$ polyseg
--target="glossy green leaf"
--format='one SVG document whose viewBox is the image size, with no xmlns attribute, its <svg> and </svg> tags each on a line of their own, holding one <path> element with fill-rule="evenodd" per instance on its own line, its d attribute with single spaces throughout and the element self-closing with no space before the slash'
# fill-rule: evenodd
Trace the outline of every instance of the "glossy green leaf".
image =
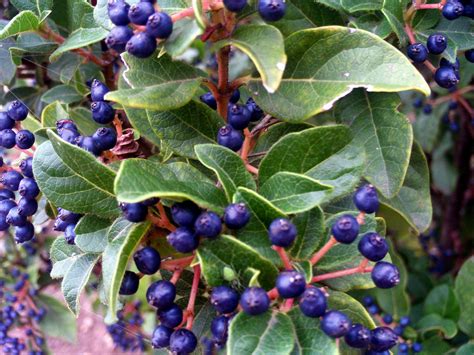
<svg viewBox="0 0 474 355">
<path fill-rule="evenodd" d="M 288 63 L 279 90 L 273 94 L 267 93 L 259 79 L 252 79 L 249 84 L 252 92 L 259 93 L 255 97 L 256 102 L 267 112 L 283 120 L 290 122 L 297 122 L 302 121 L 320 112 L 330 109 L 335 101 L 346 95 L 356 87 L 363 87 L 370 91 L 395 92 L 416 89 L 428 96 L 430 89 L 422 76 L 403 54 L 389 44 L 378 37 L 366 31 L 333 26 L 300 31 L 292 35 L 285 40 L 285 46 L 288 59 Z"/>
<path fill-rule="evenodd" d="M 53 297 L 48 296 L 44 294 L 41 294 L 36 297 L 40 303 L 47 311 L 46 315 L 39 324 L 42 331 L 49 336 L 63 339 L 71 343 L 75 343 L 77 336 L 77 321 L 72 313 L 70 313 L 65 305 L 60 301 Z"/>
<path fill-rule="evenodd" d="M 352 13 L 360 11 L 364 11 L 379 10 L 381 9 L 383 4 L 383 0 L 340 0 L 341 6 L 347 11 Z"/>
<path fill-rule="evenodd" d="M 77 102 L 82 99 L 82 95 L 80 95 L 74 87 L 67 85 L 59 85 L 54 87 L 46 92 L 44 94 L 41 98 L 42 101 L 48 104 L 52 103 L 56 101 L 65 104 L 69 104 Z"/>
<path fill-rule="evenodd" d="M 322 245 L 325 241 L 326 234 L 325 231 L 323 211 L 318 207 L 316 207 L 304 213 L 297 214 L 292 221 L 297 228 L 298 234 L 296 239 L 289 250 L 290 255 L 297 260 L 302 260 L 309 259 Z"/>
<path fill-rule="evenodd" d="M 41 123 L 43 127 L 49 127 L 56 128 L 56 121 L 63 119 L 68 119 L 68 113 L 60 103 L 56 101 L 50 104 L 44 108 L 41 114 Z"/>
<path fill-rule="evenodd" d="M 129 107 L 125 107 L 124 109 L 128 119 L 132 125 L 134 129 L 136 129 L 140 134 L 140 136 L 145 138 L 155 145 L 159 147 L 161 144 L 161 140 L 157 135 L 149 121 L 149 117 L 146 110 L 142 109 L 133 109 Z"/>
<path fill-rule="evenodd" d="M 97 253 L 102 253 L 107 245 L 107 231 L 110 226 L 111 222 L 109 219 L 105 219 L 92 215 L 86 215 L 80 220 L 75 228 L 76 237 L 75 240 L 76 245 L 84 252 Z"/>
<path fill-rule="evenodd" d="M 194 10 L 194 15 L 197 23 L 201 29 L 205 30 L 207 26 L 206 25 L 207 21 L 203 11 L 202 0 L 192 0 L 192 6 Z"/>
<path fill-rule="evenodd" d="M 462 331 L 471 336 L 474 336 L 474 319 L 471 314 L 474 314 L 474 300 L 472 296 L 472 292 L 474 283 L 474 256 L 465 261 L 460 271 L 459 272 L 455 282 L 455 291 L 459 304 L 461 312 L 460 318 L 458 322 L 459 327 Z"/>
<path fill-rule="evenodd" d="M 406 0 L 383 0 L 383 6 L 381 10 L 384 15 L 391 26 L 393 31 L 397 36 L 399 40 L 401 46 L 403 46 L 407 43 L 408 39 L 404 29 L 404 9 L 406 6 Z"/>
<path fill-rule="evenodd" d="M 273 288 L 278 271 L 271 261 L 264 258 L 260 253 L 241 241 L 231 236 L 222 235 L 214 240 L 203 240 L 198 250 L 197 254 L 202 270 L 203 275 L 208 285 L 213 286 L 218 286 L 225 282 L 224 273 L 224 268 L 229 268 L 235 272 L 240 278 L 245 278 L 245 272 L 250 268 L 254 269 L 259 271 L 258 280 L 261 286 L 267 289 Z"/>
<path fill-rule="evenodd" d="M 299 132 L 312 127 L 311 125 L 305 123 L 297 124 L 292 124 L 283 122 L 271 126 L 264 132 L 260 135 L 254 148 L 252 152 L 259 153 L 263 153 L 268 151 L 279 140 L 287 134 L 295 132 Z"/>
<path fill-rule="evenodd" d="M 377 12 L 372 13 L 366 13 L 358 17 L 355 17 L 351 19 L 350 23 L 353 27 L 367 31 L 372 33 L 378 36 L 383 39 L 387 38 L 392 32 L 392 29 L 390 24 L 383 14 Z"/>
<path fill-rule="evenodd" d="M 456 351 L 456 355 L 470 355 L 474 353 L 474 342 L 472 341 L 470 341 L 470 342 L 463 345 Z"/>
<path fill-rule="evenodd" d="M 217 42 L 214 47 L 216 49 L 230 45 L 239 49 L 249 56 L 255 65 L 260 74 L 263 87 L 270 93 L 274 93 L 278 89 L 284 72 L 287 59 L 284 48 L 283 37 L 279 31 L 275 27 L 267 25 L 242 25 L 237 28 L 230 38 Z"/>
<path fill-rule="evenodd" d="M 372 318 L 362 304 L 352 297 L 345 293 L 336 291 L 329 291 L 328 306 L 330 309 L 334 309 L 340 311 L 344 313 L 351 318 L 353 323 L 359 323 L 370 329 L 377 327 Z"/>
<path fill-rule="evenodd" d="M 67 29 L 70 33 L 80 28 L 96 28 L 97 24 L 94 19 L 93 14 L 94 7 L 86 0 L 56 0 L 54 3 L 54 10 L 51 17 L 57 25 Z"/>
<path fill-rule="evenodd" d="M 66 273 L 73 262 L 81 253 L 80 249 L 78 249 L 75 245 L 71 245 L 66 242 L 65 238 L 56 238 L 52 244 L 49 252 L 51 260 L 53 265 L 50 275 L 53 279 L 56 278 L 62 278 Z"/>
<path fill-rule="evenodd" d="M 115 183 L 115 190 L 117 194 L 117 200 L 125 202 L 138 202 L 153 197 L 169 198 L 179 200 L 191 200 L 204 208 L 208 208 L 218 213 L 222 212 L 227 203 L 224 192 L 218 189 L 215 184 L 197 170 L 189 165 L 184 163 L 160 164 L 145 160 L 135 159 L 128 159 L 123 162 L 118 173 Z"/>
<path fill-rule="evenodd" d="M 29 10 L 30 11 L 35 12 L 39 15 L 41 15 L 44 11 L 51 10 L 53 6 L 53 0 L 10 0 L 10 3 L 19 11 Z"/>
<path fill-rule="evenodd" d="M 418 331 L 422 334 L 432 331 L 439 331 L 443 333 L 446 339 L 451 339 L 456 335 L 458 330 L 455 322 L 449 319 L 445 319 L 437 314 L 428 314 L 418 321 L 416 325 Z"/>
<path fill-rule="evenodd" d="M 452 319 L 454 321 L 458 321 L 460 314 L 460 308 L 455 294 L 453 288 L 446 284 L 442 284 L 432 289 L 426 298 L 423 305 L 423 310 L 425 314 L 430 314 L 432 313 L 437 314 L 444 318 Z"/>
<path fill-rule="evenodd" d="M 174 24 L 173 31 L 170 37 L 165 41 L 163 49 L 167 53 L 174 58 L 182 54 L 189 48 L 196 38 L 204 32 L 195 19 L 184 18 Z"/>
<path fill-rule="evenodd" d="M 74 122 L 78 128 L 79 132 L 84 135 L 93 135 L 97 129 L 103 126 L 92 119 L 92 115 L 90 110 L 83 107 L 77 107 L 73 108 L 69 108 L 68 113 L 70 119 L 74 121 Z"/>
<path fill-rule="evenodd" d="M 109 32 L 101 28 L 80 28 L 75 31 L 52 53 L 50 57 L 50 61 L 54 61 L 58 59 L 62 54 L 76 49 L 88 46 L 92 44 L 100 41 L 105 38 L 108 33 Z"/>
<path fill-rule="evenodd" d="M 200 162 L 207 167 L 215 172 L 225 191 L 228 201 L 231 201 L 238 187 L 244 187 L 252 190 L 256 190 L 256 184 L 251 175 L 246 169 L 242 159 L 235 153 L 228 149 L 218 145 L 213 144 L 197 145 L 195 149 L 196 154 Z"/>
<path fill-rule="evenodd" d="M 12 59 L 12 57 L 10 54 L 10 48 L 15 46 L 15 42 L 11 39 L 7 39 L 0 41 L 0 61 L 2 64 L 0 67 L 0 85 L 8 85 L 14 77 L 16 72 L 16 66 Z"/>
<path fill-rule="evenodd" d="M 0 30 L 0 40 L 6 39 L 6 38 L 20 34 L 20 33 L 34 31 L 39 27 L 39 18 L 32 11 L 26 10 L 28 11 L 23 11 L 19 13 L 9 21 L 7 25 Z"/>
<path fill-rule="evenodd" d="M 474 48 L 474 22 L 467 17 L 461 17 L 455 21 L 451 21 L 446 19 L 442 17 L 440 21 L 436 27 L 428 30 L 418 32 L 419 36 L 426 37 L 433 33 L 442 33 L 451 41 L 457 46 L 459 50 L 466 50 Z"/>
</svg>

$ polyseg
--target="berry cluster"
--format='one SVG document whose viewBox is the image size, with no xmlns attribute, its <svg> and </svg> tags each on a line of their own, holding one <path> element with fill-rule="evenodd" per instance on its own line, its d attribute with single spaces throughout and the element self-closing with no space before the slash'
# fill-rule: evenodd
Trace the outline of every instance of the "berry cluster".
<svg viewBox="0 0 474 355">
<path fill-rule="evenodd" d="M 31 148 L 35 142 L 35 136 L 28 130 L 18 128 L 20 127 L 20 122 L 26 119 L 28 115 L 28 109 L 20 100 L 16 100 L 9 103 L 5 112 L 0 112 L 0 146 L 4 148 L 9 149 L 16 147 L 23 150 Z M 17 128 L 17 133 L 12 129 Z"/>
<path fill-rule="evenodd" d="M 285 15 L 286 9 L 286 4 L 284 0 L 258 0 L 257 8 L 260 15 L 265 21 L 272 22 L 280 20 Z M 240 12 L 247 6 L 248 0 L 223 0 L 224 4 L 227 10 L 234 12 Z"/>
<path fill-rule="evenodd" d="M 173 22 L 171 17 L 164 12 L 156 11 L 152 1 L 147 0 L 143 0 L 131 6 L 123 0 L 109 0 L 108 5 L 108 16 L 115 26 L 108 35 L 105 41 L 108 47 L 120 53 L 126 51 L 132 55 L 141 58 L 146 58 L 152 55 L 155 51 L 157 47 L 157 39 L 163 40 L 169 37 L 173 30 Z"/>
<path fill-rule="evenodd" d="M 43 320 L 47 312 L 44 307 L 39 307 L 34 298 L 38 291 L 32 287 L 28 274 L 22 272 L 17 268 L 13 268 L 10 273 L 11 279 L 0 279 L 0 299 L 2 300 L 0 308 L 0 344 L 5 354 L 20 354 L 28 350 L 30 355 L 42 355 L 47 353 L 43 350 L 45 341 L 44 337 L 39 327 L 39 323 Z"/>
<path fill-rule="evenodd" d="M 75 229 L 76 225 L 79 220 L 82 216 L 62 208 L 58 208 L 58 213 L 53 227 L 55 231 L 59 231 L 64 232 L 64 237 L 68 244 L 75 244 L 75 236 L 76 238 Z"/>
</svg>

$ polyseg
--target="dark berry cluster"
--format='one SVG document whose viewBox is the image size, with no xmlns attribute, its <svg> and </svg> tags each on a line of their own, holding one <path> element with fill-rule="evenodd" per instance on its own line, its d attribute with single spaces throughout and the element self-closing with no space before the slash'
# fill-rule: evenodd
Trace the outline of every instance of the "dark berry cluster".
<svg viewBox="0 0 474 355">
<path fill-rule="evenodd" d="M 55 231 L 59 231 L 64 232 L 64 236 L 68 244 L 75 244 L 75 239 L 76 235 L 75 232 L 75 228 L 77 223 L 81 217 L 81 215 L 72 212 L 62 208 L 58 208 L 58 213 L 53 227 Z"/>
<path fill-rule="evenodd" d="M 109 0 L 108 5 L 108 16 L 115 26 L 108 35 L 105 41 L 108 47 L 120 53 L 125 51 L 139 58 L 146 58 L 152 55 L 155 51 L 157 47 L 157 39 L 162 40 L 168 38 L 171 34 L 173 30 L 173 22 L 171 17 L 164 12 L 156 11 L 154 7 L 153 2 L 144 0 L 131 6 L 123 0 Z"/>
<path fill-rule="evenodd" d="M 272 22 L 280 20 L 285 15 L 286 9 L 286 5 L 285 0 L 258 0 L 257 8 L 260 15 L 265 21 Z M 223 0 L 224 4 L 227 10 L 234 12 L 238 12 L 243 10 L 247 6 L 248 0 Z"/>
<path fill-rule="evenodd" d="M 0 112 L 0 146 L 4 148 L 9 149 L 16 147 L 23 150 L 31 148 L 35 142 L 35 137 L 33 133 L 25 129 L 21 129 L 21 124 L 20 122 L 26 119 L 28 115 L 28 108 L 20 100 L 16 100 L 9 103 L 5 112 Z M 16 128 L 16 132 L 12 129 Z"/>
<path fill-rule="evenodd" d="M 453 249 L 440 246 L 440 240 L 438 232 L 436 229 L 433 229 L 419 236 L 419 241 L 421 245 L 423 250 L 428 256 L 430 262 L 429 271 L 436 274 L 443 274 L 447 272 L 450 267 L 450 263 L 453 257 L 456 257 L 456 253 Z"/>
<path fill-rule="evenodd" d="M 40 307 L 35 299 L 38 291 L 32 286 L 27 273 L 22 272 L 17 268 L 13 267 L 10 271 L 11 279 L 0 279 L 0 345 L 4 354 L 22 354 L 27 352 L 32 355 L 41 355 L 46 354 L 44 347 L 45 343 L 44 337 L 40 329 L 39 324 L 43 319 L 47 312 L 44 307 Z"/>
</svg>

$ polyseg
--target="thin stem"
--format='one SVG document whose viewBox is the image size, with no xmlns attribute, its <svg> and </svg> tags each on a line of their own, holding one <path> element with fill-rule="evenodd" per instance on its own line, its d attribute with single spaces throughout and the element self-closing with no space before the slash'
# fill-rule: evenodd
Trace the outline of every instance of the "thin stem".
<svg viewBox="0 0 474 355">
<path fill-rule="evenodd" d="M 267 292 L 268 297 L 273 300 L 277 298 L 278 298 L 279 295 L 277 290 L 278 289 L 275 288 L 271 289 L 271 290 Z"/>
<path fill-rule="evenodd" d="M 170 280 L 171 283 L 176 284 L 179 279 L 180 278 L 183 271 L 182 267 L 174 271 L 172 276 Z"/>
<path fill-rule="evenodd" d="M 252 140 L 252 136 L 248 128 L 245 128 L 244 131 L 244 135 L 245 137 L 243 145 L 241 151 L 241 157 L 244 162 L 244 163 L 248 163 L 248 155 L 250 151 Z"/>
<path fill-rule="evenodd" d="M 171 231 L 175 231 L 176 229 L 176 227 L 172 224 L 168 218 L 165 210 L 163 204 L 162 206 L 161 202 L 157 202 L 156 206 L 160 215 L 160 217 L 163 227 Z"/>
<path fill-rule="evenodd" d="M 113 121 L 113 124 L 115 128 L 117 133 L 117 137 L 121 137 L 123 133 L 123 130 L 122 123 L 118 117 L 117 113 Z"/>
<path fill-rule="evenodd" d="M 314 277 L 311 281 L 312 283 L 316 283 L 324 280 L 342 277 L 359 273 L 367 273 L 372 271 L 373 267 L 370 267 L 363 264 L 365 260 L 363 260 L 360 265 L 354 268 L 323 274 Z"/>
<path fill-rule="evenodd" d="M 273 246 L 272 249 L 274 249 L 278 254 L 286 270 L 292 270 L 293 268 L 291 264 L 290 258 L 288 256 L 284 248 L 276 246 Z"/>
<path fill-rule="evenodd" d="M 441 9 L 444 5 L 441 4 L 441 3 L 438 3 L 434 4 L 423 4 L 415 5 L 415 7 L 417 10 L 430 9 Z"/>
<path fill-rule="evenodd" d="M 294 303 L 294 299 L 292 298 L 288 299 L 286 299 L 282 305 L 280 309 L 281 311 L 285 313 L 290 311 Z"/>
<path fill-rule="evenodd" d="M 361 225 L 365 224 L 365 217 L 366 213 L 361 211 L 357 217 L 356 218 L 357 221 L 359 225 Z"/>
<path fill-rule="evenodd" d="M 255 175 L 258 175 L 259 174 L 259 170 L 250 164 L 246 164 L 245 166 L 247 170 L 251 173 Z"/>
<path fill-rule="evenodd" d="M 164 270 L 173 271 L 173 272 L 179 269 L 183 269 L 189 266 L 192 262 L 194 258 L 194 256 L 188 256 L 190 257 L 185 257 L 177 259 L 167 260 L 163 261 L 161 264 L 160 268 Z"/>
<path fill-rule="evenodd" d="M 219 50 L 217 55 L 218 69 L 218 88 L 219 94 L 216 98 L 217 104 L 217 109 L 220 116 L 226 120 L 227 118 L 228 105 L 231 93 L 230 94 L 228 86 L 229 72 L 229 64 L 230 50 L 230 46 L 225 46 Z"/>
<path fill-rule="evenodd" d="M 322 248 L 316 252 L 310 260 L 311 264 L 314 265 L 320 260 L 321 260 L 326 253 L 335 245 L 338 243 L 336 239 L 332 236 L 330 238 Z"/>
<path fill-rule="evenodd" d="M 201 268 L 200 265 L 197 265 L 193 267 L 194 272 L 192 284 L 188 304 L 186 311 L 188 316 L 187 315 L 186 329 L 191 330 L 193 325 L 194 317 L 194 308 L 199 286 L 201 272 Z"/>
<path fill-rule="evenodd" d="M 412 44 L 416 43 L 416 39 L 414 35 L 413 31 L 411 27 L 407 22 L 405 25 L 405 31 L 409 39 L 410 43 L 411 44 Z"/>
</svg>

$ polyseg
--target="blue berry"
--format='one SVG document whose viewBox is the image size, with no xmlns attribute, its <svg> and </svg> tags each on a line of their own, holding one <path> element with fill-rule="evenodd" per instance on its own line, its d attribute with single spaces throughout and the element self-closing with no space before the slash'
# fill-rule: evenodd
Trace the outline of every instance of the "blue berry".
<svg viewBox="0 0 474 355">
<path fill-rule="evenodd" d="M 10 199 L 0 200 L 0 214 L 4 215 L 6 216 L 13 207 L 16 207 L 16 203 L 12 200 Z"/>
<path fill-rule="evenodd" d="M 31 178 L 23 178 L 20 182 L 18 190 L 20 195 L 24 197 L 29 199 L 33 199 L 37 197 L 39 195 L 40 191 L 37 184 L 35 180 Z"/>
<path fill-rule="evenodd" d="M 56 219 L 53 228 L 53 230 L 57 231 L 61 231 L 64 232 L 67 227 L 69 224 L 69 223 L 64 221 L 60 219 Z"/>
<path fill-rule="evenodd" d="M 1 183 L 7 188 L 13 191 L 17 191 L 20 183 L 23 178 L 23 177 L 19 172 L 12 170 L 3 173 L 0 178 L 0 183 Z"/>
<path fill-rule="evenodd" d="M 379 201 L 378 197 L 377 192 L 374 186 L 370 184 L 367 184 L 360 187 L 354 194 L 353 201 L 357 208 L 361 211 L 367 213 L 373 213 L 377 211 L 379 207 Z"/>
<path fill-rule="evenodd" d="M 329 336 L 333 338 L 339 338 L 347 334 L 351 327 L 352 323 L 350 319 L 343 313 L 335 310 L 331 310 L 324 315 L 321 322 L 321 329 Z"/>
<path fill-rule="evenodd" d="M 91 137 L 88 136 L 84 137 L 80 136 L 82 137 L 77 138 L 76 141 L 77 145 L 81 148 L 90 153 L 98 157 L 101 153 L 101 151 L 95 140 Z"/>
<path fill-rule="evenodd" d="M 186 227 L 179 227 L 173 232 L 168 235 L 167 238 L 168 243 L 177 251 L 181 253 L 187 253 L 191 252 L 197 248 L 199 244 L 199 240 L 194 231 Z"/>
<path fill-rule="evenodd" d="M 391 314 L 385 314 L 383 317 L 383 322 L 388 325 L 392 323 L 393 322 L 393 318 Z"/>
<path fill-rule="evenodd" d="M 15 125 L 15 121 L 9 117 L 7 113 L 5 112 L 0 112 L 0 130 L 8 129 L 12 129 Z"/>
<path fill-rule="evenodd" d="M 455 63 L 451 62 L 444 58 L 442 58 L 439 63 L 440 67 L 448 67 L 453 69 L 458 79 L 460 78 L 459 76 L 460 62 L 458 58 L 456 58 Z M 432 96 L 435 94 L 433 91 Z M 436 97 L 431 97 L 434 98 Z"/>
<path fill-rule="evenodd" d="M 146 58 L 151 56 L 155 51 L 157 46 L 156 39 L 144 32 L 141 32 L 136 34 L 127 42 L 126 49 L 128 53 L 139 58 Z"/>
<path fill-rule="evenodd" d="M 13 130 L 9 129 L 5 129 L 1 131 L 0 132 L 0 146 L 1 146 L 5 148 L 10 149 L 14 147 L 16 143 L 16 134 Z"/>
<path fill-rule="evenodd" d="M 244 9 L 247 4 L 247 0 L 224 0 L 223 2 L 226 9 L 232 12 L 238 12 Z"/>
<path fill-rule="evenodd" d="M 211 332 L 213 336 L 213 340 L 219 343 L 225 343 L 225 342 L 227 338 L 227 334 L 229 319 L 227 316 L 223 315 L 215 317 L 212 321 L 211 326 Z"/>
<path fill-rule="evenodd" d="M 372 280 L 377 287 L 384 289 L 391 288 L 397 285 L 400 281 L 400 274 L 398 268 L 394 265 L 390 263 L 386 262 L 380 261 L 374 267 L 371 273 Z"/>
<path fill-rule="evenodd" d="M 415 342 L 413 343 L 411 348 L 414 353 L 418 353 L 422 351 L 423 349 L 423 348 L 422 344 Z"/>
<path fill-rule="evenodd" d="M 60 137 L 65 141 L 71 144 L 76 144 L 77 139 L 80 137 L 80 133 L 76 130 L 68 129 L 62 129 L 62 130 L 58 132 Z"/>
<path fill-rule="evenodd" d="M 280 218 L 273 220 L 269 227 L 268 233 L 270 240 L 271 244 L 276 246 L 283 247 L 287 247 L 291 245 L 294 241 L 297 235 L 297 231 L 296 227 L 290 220 L 283 218 Z"/>
<path fill-rule="evenodd" d="M 107 124 L 112 122 L 115 116 L 115 111 L 111 105 L 106 102 L 102 101 L 96 101 L 91 104 L 92 118 L 98 123 L 103 124 Z"/>
<path fill-rule="evenodd" d="M 245 290 L 241 295 L 240 304 L 244 312 L 250 315 L 257 315 L 261 314 L 265 312 L 269 309 L 270 303 L 270 299 L 265 290 L 259 287 L 250 287 Z"/>
<path fill-rule="evenodd" d="M 133 34 L 132 29 L 127 26 L 117 26 L 112 29 L 107 36 L 105 40 L 106 45 L 110 48 L 120 53 L 125 51 L 127 42 L 132 38 Z"/>
<path fill-rule="evenodd" d="M 367 348 L 370 342 L 370 338 L 371 334 L 369 330 L 360 324 L 354 324 L 345 336 L 345 341 L 347 345 L 354 348 L 358 348 L 362 349 Z"/>
<path fill-rule="evenodd" d="M 442 34 L 437 33 L 429 36 L 427 40 L 427 47 L 430 53 L 435 54 L 441 54 L 447 47 L 447 38 Z"/>
<path fill-rule="evenodd" d="M 193 332 L 186 329 L 182 328 L 173 332 L 170 338 L 170 349 L 172 353 L 181 354 L 189 354 L 193 352 L 197 346 L 197 339 Z"/>
<path fill-rule="evenodd" d="M 131 6 L 128 12 L 128 16 L 130 20 L 133 24 L 140 25 L 146 25 L 148 18 L 155 12 L 154 8 L 152 4 L 148 2 L 141 2 Z"/>
<path fill-rule="evenodd" d="M 13 199 L 15 198 L 15 193 L 14 195 L 13 191 L 6 189 L 0 189 L 0 200 Z"/>
<path fill-rule="evenodd" d="M 261 119 L 264 115 L 264 113 L 262 109 L 256 104 L 253 98 L 249 98 L 246 103 L 247 107 L 251 114 L 251 121 L 257 121 Z"/>
<path fill-rule="evenodd" d="M 175 203 L 171 208 L 171 213 L 173 221 L 180 226 L 187 227 L 193 227 L 194 223 L 201 212 L 199 207 L 191 201 L 183 201 L 185 202 Z"/>
<path fill-rule="evenodd" d="M 58 132 L 60 132 L 64 129 L 69 129 L 74 131 L 78 131 L 78 128 L 74 121 L 67 119 L 63 119 L 61 120 L 57 120 L 56 123 L 56 128 Z"/>
<path fill-rule="evenodd" d="M 241 149 L 244 141 L 244 137 L 240 131 L 236 130 L 229 125 L 227 125 L 221 128 L 220 128 L 218 133 L 217 140 L 218 144 L 228 148 L 235 152 Z"/>
<path fill-rule="evenodd" d="M 377 351 L 384 351 L 388 350 L 393 347 L 397 344 L 398 337 L 391 328 L 387 327 L 378 327 L 372 330 L 371 329 L 370 345 L 371 349 Z"/>
<path fill-rule="evenodd" d="M 314 318 L 323 316 L 325 314 L 327 307 L 327 303 L 325 294 L 319 289 L 313 286 L 308 286 L 305 290 L 299 300 L 299 306 L 302 313 L 307 316 Z"/>
<path fill-rule="evenodd" d="M 430 104 L 425 104 L 423 108 L 423 113 L 427 115 L 430 115 L 432 113 L 433 109 L 432 105 Z"/>
<path fill-rule="evenodd" d="M 138 270 L 144 274 L 151 275 L 157 272 L 161 264 L 161 257 L 158 251 L 152 247 L 147 246 L 135 252 L 134 257 L 134 261 Z"/>
<path fill-rule="evenodd" d="M 128 221 L 136 223 L 142 222 L 146 220 L 146 218 L 148 211 L 148 207 L 146 206 L 142 203 L 122 203 L 121 202 L 120 207 L 123 213 L 123 215 Z"/>
<path fill-rule="evenodd" d="M 29 222 L 28 222 L 24 225 L 15 227 L 15 236 L 14 238 L 17 243 L 22 243 L 30 240 L 33 239 L 34 235 L 34 225 Z"/>
<path fill-rule="evenodd" d="M 228 115 L 228 122 L 233 128 L 237 130 L 241 130 L 247 128 L 250 122 L 251 117 L 251 113 L 245 105 L 239 105 L 235 104 L 229 106 Z"/>
<path fill-rule="evenodd" d="M 148 207 L 150 207 L 155 205 L 159 202 L 159 198 L 150 198 L 148 199 L 140 202 L 143 204 Z"/>
<path fill-rule="evenodd" d="M 398 336 L 402 336 L 404 332 L 404 327 L 403 327 L 399 325 L 397 326 L 393 329 L 396 335 L 397 334 Z"/>
<path fill-rule="evenodd" d="M 410 317 L 406 316 L 402 316 L 400 319 L 399 324 L 403 327 L 405 327 L 409 325 L 411 321 Z"/>
<path fill-rule="evenodd" d="M 76 224 L 79 220 L 81 216 L 81 215 L 65 209 L 64 208 L 60 208 L 59 210 L 58 208 L 58 213 L 57 218 L 68 223 L 69 224 Z"/>
<path fill-rule="evenodd" d="M 23 121 L 28 115 L 28 110 L 27 106 L 20 101 L 19 100 L 15 100 L 8 104 L 7 109 L 7 113 L 10 118 L 16 121 Z"/>
<path fill-rule="evenodd" d="M 463 14 L 464 10 L 464 9 L 463 5 L 459 2 L 455 0 L 451 0 L 451 1 L 446 3 L 443 7 L 442 11 L 442 15 L 447 19 L 449 20 L 453 20 L 458 18 Z"/>
<path fill-rule="evenodd" d="M 22 215 L 19 214 L 18 207 L 13 207 L 8 213 L 6 217 L 6 222 L 14 226 L 22 226 L 26 224 L 28 222 L 26 216 Z"/>
<path fill-rule="evenodd" d="M 435 78 L 434 76 L 436 82 L 440 87 L 448 89 L 454 87 L 458 84 L 459 80 L 453 68 L 447 67 L 440 67 L 436 70 L 435 74 Z"/>
<path fill-rule="evenodd" d="M 140 280 L 137 274 L 133 272 L 129 271 L 126 271 L 120 287 L 119 294 L 122 295 L 131 295 L 136 293 L 138 289 L 139 285 L 139 280 Z"/>
<path fill-rule="evenodd" d="M 197 235 L 209 238 L 215 238 L 221 233 L 222 229 L 222 224 L 221 220 L 219 216 L 213 212 L 204 212 L 199 215 L 194 224 L 195 231 Z"/>
<path fill-rule="evenodd" d="M 400 343 L 398 347 L 399 353 L 408 353 L 409 349 L 409 347 L 407 343 Z"/>
<path fill-rule="evenodd" d="M 67 225 L 64 231 L 64 235 L 65 239 L 68 244 L 73 245 L 75 244 L 75 240 L 76 236 L 75 229 L 76 226 L 74 224 L 70 224 L 68 225 Z"/>
<path fill-rule="evenodd" d="M 455 101 L 453 100 L 452 99 L 449 103 L 448 109 L 452 111 L 453 110 L 457 109 L 458 105 L 459 104 Z"/>
<path fill-rule="evenodd" d="M 258 11 L 261 17 L 266 21 L 272 22 L 280 20 L 285 14 L 286 9 L 286 5 L 284 0 L 258 0 Z"/>
<path fill-rule="evenodd" d="M 123 0 L 109 0 L 108 5 L 108 15 L 110 19 L 115 25 L 120 26 L 124 26 L 129 24 L 130 20 L 128 16 L 130 5 Z"/>
<path fill-rule="evenodd" d="M 161 322 L 161 324 L 170 328 L 174 328 L 178 326 L 182 322 L 183 318 L 183 312 L 179 306 L 175 304 L 174 304 L 169 307 L 164 309 L 159 309 L 157 313 L 159 321 Z"/>
<path fill-rule="evenodd" d="M 35 141 L 35 137 L 33 133 L 27 130 L 20 130 L 16 135 L 16 143 L 19 149 L 28 149 L 32 147 Z"/>
<path fill-rule="evenodd" d="M 413 102 L 413 106 L 416 108 L 421 108 L 423 105 L 423 99 L 421 98 L 416 98 Z"/>
<path fill-rule="evenodd" d="M 217 103 L 212 93 L 210 92 L 208 92 L 200 96 L 200 100 L 205 104 L 211 108 L 215 110 L 217 109 Z"/>
<path fill-rule="evenodd" d="M 213 305 L 217 312 L 225 314 L 231 313 L 237 308 L 239 301 L 239 294 L 233 289 L 229 287 L 225 286 L 219 286 L 213 288 L 211 295 L 210 301 L 212 305 Z"/>
<path fill-rule="evenodd" d="M 240 99 L 240 93 L 239 89 L 235 89 L 237 90 L 234 90 L 229 100 L 230 103 L 232 104 L 236 104 Z"/>
<path fill-rule="evenodd" d="M 23 216 L 31 216 L 35 214 L 37 212 L 38 208 L 38 204 L 36 200 L 35 199 L 31 199 L 24 197 L 22 197 L 18 202 L 18 213 Z"/>
<path fill-rule="evenodd" d="M 100 81 L 96 79 L 95 78 L 92 82 L 91 87 L 91 97 L 92 101 L 105 101 L 104 97 L 109 91 L 108 87 L 103 83 Z"/>
<path fill-rule="evenodd" d="M 160 348 L 164 348 L 169 346 L 171 334 L 173 333 L 173 330 L 163 325 L 158 325 L 155 329 L 153 333 L 151 341 L 152 347 L 157 349 Z"/>
<path fill-rule="evenodd" d="M 375 232 L 371 232 L 364 235 L 359 242 L 358 247 L 359 251 L 363 256 L 372 261 L 380 261 L 385 257 L 388 252 L 388 244 L 385 239 Z"/>
<path fill-rule="evenodd" d="M 359 224 L 356 218 L 351 215 L 346 214 L 340 217 L 336 220 L 332 226 L 331 231 L 332 236 L 339 242 L 345 244 L 349 244 L 353 242 L 357 237 L 359 233 Z"/>
<path fill-rule="evenodd" d="M 151 284 L 147 290 L 146 295 L 147 301 L 151 306 L 164 309 L 173 305 L 176 295 L 176 290 L 175 286 L 170 282 L 165 280 L 161 280 L 155 282 Z"/>
<path fill-rule="evenodd" d="M 234 203 L 236 204 L 231 204 L 226 207 L 223 218 L 225 223 L 228 228 L 233 229 L 240 229 L 244 227 L 249 221 L 251 216 L 249 211 L 244 203 Z"/>
<path fill-rule="evenodd" d="M 465 52 L 465 57 L 469 62 L 474 63 L 474 49 L 470 49 Z M 474 6 L 473 7 L 474 9 Z"/>
<path fill-rule="evenodd" d="M 425 61 L 427 59 L 428 55 L 428 51 L 426 47 L 421 43 L 415 43 L 410 45 L 409 45 L 407 49 L 407 53 L 408 57 L 416 63 L 421 63 Z"/>
<path fill-rule="evenodd" d="M 364 296 L 363 300 L 362 301 L 364 305 L 364 306 L 368 307 L 374 304 L 374 300 L 375 301 L 373 297 L 371 296 Z"/>
<path fill-rule="evenodd" d="M 470 17 L 468 18 L 474 19 L 474 2 L 468 3 L 469 2 L 464 2 L 464 7 L 463 16 Z"/>
<path fill-rule="evenodd" d="M 111 149 L 114 148 L 117 142 L 117 135 L 114 129 L 105 127 L 101 127 L 93 134 L 92 138 L 100 151 L 106 151 Z"/>
<path fill-rule="evenodd" d="M 283 271 L 278 275 L 276 282 L 276 287 L 280 296 L 283 298 L 292 298 L 299 297 L 305 290 L 306 286 L 306 282 L 303 274 L 294 270 L 289 270 Z"/>
<path fill-rule="evenodd" d="M 165 39 L 169 37 L 173 30 L 173 22 L 171 18 L 167 13 L 161 12 L 156 12 L 148 18 L 146 25 L 146 31 L 150 36 L 161 39 Z"/>
</svg>

